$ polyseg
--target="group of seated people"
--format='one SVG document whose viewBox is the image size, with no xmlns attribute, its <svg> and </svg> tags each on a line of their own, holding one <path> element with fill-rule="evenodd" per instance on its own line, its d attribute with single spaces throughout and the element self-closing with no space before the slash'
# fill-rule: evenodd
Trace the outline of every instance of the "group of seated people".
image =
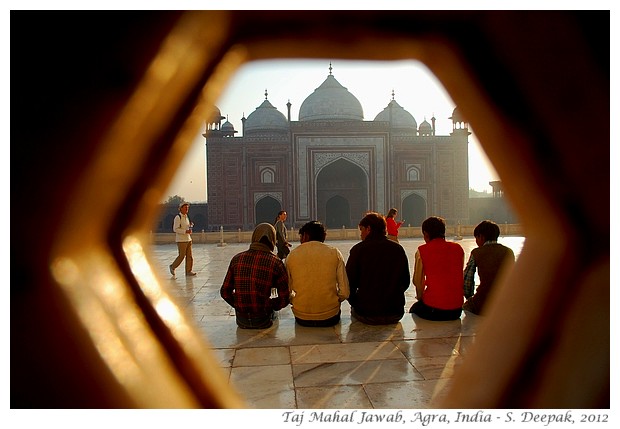
<svg viewBox="0 0 620 429">
<path fill-rule="evenodd" d="M 299 231 L 301 244 L 290 251 L 284 260 L 274 254 L 276 243 L 276 230 L 270 223 L 261 223 L 254 230 L 249 249 L 233 256 L 219 294 L 235 309 L 237 327 L 251 329 L 263 329 L 272 326 L 276 312 L 290 304 L 297 324 L 312 327 L 332 326 L 340 322 L 342 301 L 349 300 L 352 318 L 370 325 L 397 324 L 405 314 L 405 293 L 412 281 L 416 289 L 416 301 L 408 311 L 425 319 L 439 321 L 460 319 L 463 309 L 481 315 L 498 272 L 504 264 L 514 264 L 515 258 L 511 249 L 498 243 L 499 227 L 492 221 L 483 221 L 473 230 L 478 247 L 472 251 L 468 263 L 464 264 L 464 250 L 458 243 L 445 241 L 445 222 L 441 217 L 431 216 L 421 224 L 425 243 L 419 246 L 415 254 L 414 272 L 411 278 L 407 254 L 399 242 L 387 238 L 385 217 L 378 213 L 372 212 L 365 215 L 359 223 L 361 241 L 352 247 L 346 263 L 339 249 L 324 243 L 327 230 L 319 221 L 311 221 L 302 226 Z M 473 281 L 477 269 L 480 282 L 476 289 Z"/>
</svg>

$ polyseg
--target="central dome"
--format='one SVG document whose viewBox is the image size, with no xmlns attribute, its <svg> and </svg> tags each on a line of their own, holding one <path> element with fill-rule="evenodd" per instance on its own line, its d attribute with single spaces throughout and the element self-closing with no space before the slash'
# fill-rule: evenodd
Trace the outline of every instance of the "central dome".
<svg viewBox="0 0 620 429">
<path fill-rule="evenodd" d="M 324 82 L 309 96 L 305 99 L 300 108 L 299 113 L 299 121 L 363 121 L 363 112 L 362 107 L 357 98 L 353 95 L 344 87 L 330 74 Z"/>
</svg>

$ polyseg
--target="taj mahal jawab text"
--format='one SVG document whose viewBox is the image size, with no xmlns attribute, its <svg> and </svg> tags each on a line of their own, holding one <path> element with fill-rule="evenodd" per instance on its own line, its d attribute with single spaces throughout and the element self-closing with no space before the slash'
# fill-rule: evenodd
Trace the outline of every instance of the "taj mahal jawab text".
<svg viewBox="0 0 620 429">
<path fill-rule="evenodd" d="M 328 77 L 301 103 L 297 122 L 291 119 L 291 102 L 287 103 L 287 117 L 271 104 L 265 90 L 265 100 L 246 118 L 242 118 L 242 136 L 237 136 L 233 126 L 218 110 L 216 120 L 207 123 L 205 132 L 207 157 L 208 223 L 226 230 L 252 230 L 257 223 L 273 222 L 278 211 L 286 209 L 291 226 L 298 227 L 311 220 L 319 219 L 329 228 L 355 228 L 365 212 L 371 210 L 385 214 L 392 207 L 398 207 L 400 217 L 412 226 L 419 226 L 427 216 L 439 215 L 452 225 L 469 222 L 468 126 L 455 107 L 450 119 L 453 124 L 451 135 L 439 136 L 435 134 L 436 117 L 418 124 L 415 118 L 398 103 L 393 92 L 390 102 L 372 121 L 364 121 L 361 102 L 337 80 L 330 65 Z"/>
</svg>

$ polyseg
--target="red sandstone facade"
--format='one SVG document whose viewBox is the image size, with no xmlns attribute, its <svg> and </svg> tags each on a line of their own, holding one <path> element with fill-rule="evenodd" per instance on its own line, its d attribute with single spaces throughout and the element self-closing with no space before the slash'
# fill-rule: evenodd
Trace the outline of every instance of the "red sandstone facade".
<svg viewBox="0 0 620 429">
<path fill-rule="evenodd" d="M 419 226 L 426 217 L 436 215 L 444 217 L 448 224 L 465 224 L 469 221 L 468 144 L 468 127 L 455 108 L 452 116 L 453 132 L 447 136 L 435 136 L 435 117 L 430 125 L 426 120 L 418 127 L 415 119 L 394 100 L 372 121 L 363 121 L 360 102 L 335 80 L 330 70 L 329 77 L 301 105 L 298 122 L 288 119 L 266 100 L 243 122 L 243 136 L 238 137 L 232 125 L 220 116 L 217 122 L 208 124 L 205 132 L 207 156 L 208 218 L 210 231 L 218 228 L 250 230 L 260 222 L 274 222 L 277 212 L 285 209 L 288 213 L 288 223 L 296 228 L 311 220 L 319 220 L 331 228 L 354 228 L 368 210 L 386 213 L 392 207 L 399 208 L 399 216 L 412 226 Z"/>
</svg>

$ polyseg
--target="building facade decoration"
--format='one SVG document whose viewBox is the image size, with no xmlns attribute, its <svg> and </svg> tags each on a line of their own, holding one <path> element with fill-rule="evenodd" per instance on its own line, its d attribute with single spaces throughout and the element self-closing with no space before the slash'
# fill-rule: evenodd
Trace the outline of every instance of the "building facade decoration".
<svg viewBox="0 0 620 429">
<path fill-rule="evenodd" d="M 293 227 L 299 227 L 309 220 L 319 220 L 331 228 L 354 228 L 367 211 L 386 213 L 392 207 L 397 207 L 406 225 L 419 226 L 426 217 L 436 215 L 444 217 L 449 224 L 467 223 L 469 219 L 468 145 L 469 127 L 455 107 L 452 116 L 452 134 L 445 136 L 435 135 L 435 117 L 428 123 L 425 118 L 418 127 L 416 119 L 392 98 L 386 108 L 371 121 L 364 121 L 362 103 L 335 79 L 330 65 L 329 74 L 323 83 L 302 102 L 297 122 L 292 119 L 290 113 L 291 102 L 287 102 L 288 118 L 269 102 L 266 89 L 264 101 L 246 118 L 242 118 L 243 130 L 240 136 L 228 120 L 223 124 L 208 123 L 204 135 L 206 142 L 209 229 L 250 230 L 260 222 L 273 222 L 279 210 L 288 211 L 288 223 Z"/>
</svg>

